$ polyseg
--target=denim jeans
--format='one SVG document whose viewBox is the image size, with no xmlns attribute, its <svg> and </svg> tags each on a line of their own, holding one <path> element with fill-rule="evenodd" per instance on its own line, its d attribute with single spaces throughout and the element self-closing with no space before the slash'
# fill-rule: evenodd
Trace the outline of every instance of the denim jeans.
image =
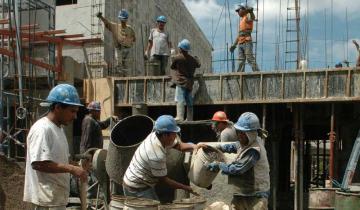
<svg viewBox="0 0 360 210">
<path fill-rule="evenodd" d="M 191 94 L 191 91 L 185 88 L 178 86 L 176 86 L 175 95 L 175 101 L 178 103 L 186 104 L 188 106 L 193 106 L 193 98 Z"/>
<path fill-rule="evenodd" d="M 251 66 L 253 71 L 259 71 L 257 66 L 255 58 L 252 51 L 253 49 L 253 45 L 251 41 L 249 41 L 238 45 L 238 47 L 239 57 L 238 55 L 239 63 L 238 72 L 244 72 L 245 70 L 245 61 L 247 60 L 248 62 Z"/>
<path fill-rule="evenodd" d="M 146 198 L 154 200 L 159 200 L 159 199 L 156 193 L 154 188 L 150 187 L 145 189 L 141 191 L 132 191 L 128 188 L 123 186 L 124 195 L 127 196 L 143 198 Z"/>
</svg>

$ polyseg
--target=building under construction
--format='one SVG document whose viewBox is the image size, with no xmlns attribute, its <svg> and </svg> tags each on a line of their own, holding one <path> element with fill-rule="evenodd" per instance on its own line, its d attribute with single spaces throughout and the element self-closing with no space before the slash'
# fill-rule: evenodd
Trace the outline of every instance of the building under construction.
<svg viewBox="0 0 360 210">
<path fill-rule="evenodd" d="M 8 157 L 23 161 L 25 140 L 28 128 L 46 111 L 36 106 L 43 100 L 54 85 L 60 83 L 73 83 L 80 93 L 84 103 L 94 100 L 100 101 L 103 108 L 102 118 L 114 115 L 124 118 L 133 114 L 144 114 L 154 119 L 163 114 L 175 115 L 174 89 L 169 87 L 170 78 L 166 76 L 152 76 L 147 73 L 152 67 L 143 60 L 144 47 L 146 47 L 150 28 L 153 27 L 156 16 L 163 14 L 169 17 L 168 28 L 172 33 L 171 41 L 175 44 L 183 38 L 187 38 L 195 44 L 192 53 L 200 57 L 202 67 L 198 70 L 193 92 L 194 100 L 194 122 L 182 123 L 182 138 L 194 142 L 212 142 L 216 140 L 210 125 L 207 121 L 217 110 L 224 110 L 231 121 L 235 121 L 244 111 L 251 111 L 259 116 L 263 128 L 270 132 L 265 144 L 270 164 L 271 190 L 269 209 L 308 209 L 308 195 L 311 188 L 333 187 L 329 180 L 341 181 L 360 126 L 360 69 L 349 67 L 344 68 L 311 70 L 305 69 L 276 71 L 212 74 L 211 46 L 184 5 L 181 0 L 171 1 L 161 0 L 133 1 L 129 0 L 113 1 L 92 0 L 64 1 L 41 1 L 37 0 L 11 1 L 1 0 L 0 43 L 1 90 L 0 97 L 0 124 L 3 135 L 3 147 Z M 129 24 L 134 26 L 137 39 L 131 53 L 133 61 L 131 69 L 131 77 L 115 77 L 113 69 L 114 49 L 111 36 L 102 26 L 95 14 L 100 11 L 109 19 L 116 20 L 117 13 L 122 8 L 127 8 L 130 14 Z M 84 110 L 80 110 L 78 118 L 67 132 L 73 154 L 78 152 L 78 144 L 81 133 L 81 121 L 84 115 Z M 298 68 L 301 56 L 287 49 L 288 63 L 295 63 Z M 225 194 L 231 197 L 230 192 L 214 189 L 213 201 Z M 355 173 L 353 179 L 354 184 L 360 181 L 360 175 Z M 105 131 L 104 136 L 110 136 L 110 131 Z"/>
</svg>

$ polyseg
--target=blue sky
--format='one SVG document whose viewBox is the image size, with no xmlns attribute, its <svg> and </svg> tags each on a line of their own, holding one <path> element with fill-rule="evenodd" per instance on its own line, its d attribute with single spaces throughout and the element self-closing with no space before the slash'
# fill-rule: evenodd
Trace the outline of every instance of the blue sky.
<svg viewBox="0 0 360 210">
<path fill-rule="evenodd" d="M 301 44 L 302 54 L 308 61 L 308 67 L 312 69 L 317 68 L 333 67 L 337 63 L 346 59 L 350 62 L 350 66 L 354 66 L 356 61 L 357 53 L 352 42 L 353 39 L 360 41 L 360 0 L 303 0 L 300 2 L 301 14 L 301 39 L 303 40 Z M 232 57 L 226 53 L 226 43 L 231 44 L 231 32 L 232 30 L 233 40 L 236 36 L 239 18 L 234 11 L 237 4 L 246 1 L 232 0 L 228 0 L 230 15 L 225 8 L 225 0 L 183 0 L 183 1 L 209 40 L 213 45 L 214 50 L 213 55 L 213 68 L 215 72 L 220 72 L 231 71 L 232 62 L 214 62 Z M 277 69 L 294 69 L 294 66 L 289 65 L 285 66 L 285 60 L 289 60 L 292 58 L 285 58 L 286 28 L 287 6 L 288 0 L 258 0 L 258 27 L 257 34 L 258 38 L 257 45 L 257 60 L 260 69 L 266 71 Z M 252 6 L 256 8 L 256 0 L 248 0 L 248 5 Z M 293 33 L 292 38 L 288 38 L 289 41 L 295 38 Z M 278 59 L 274 59 L 276 54 L 279 54 Z M 247 72 L 252 70 L 247 66 Z M 304 45 L 307 38 L 308 45 Z M 235 52 L 235 59 L 237 56 L 237 52 Z M 232 26 L 230 31 L 230 21 Z M 252 34 L 254 39 L 255 33 Z"/>
</svg>

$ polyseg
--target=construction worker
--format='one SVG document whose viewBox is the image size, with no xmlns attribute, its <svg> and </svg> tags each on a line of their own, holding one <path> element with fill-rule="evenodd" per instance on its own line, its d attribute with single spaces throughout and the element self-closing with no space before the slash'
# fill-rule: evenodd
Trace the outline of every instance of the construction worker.
<svg viewBox="0 0 360 210">
<path fill-rule="evenodd" d="M 115 121 L 117 120 L 117 117 L 113 116 L 109 117 L 105 120 L 104 121 L 100 121 L 101 108 L 100 102 L 96 101 L 93 101 L 88 104 L 87 109 L 89 110 L 89 114 L 85 116 L 85 117 L 82 122 L 82 131 L 80 147 L 80 153 L 85 153 L 88 149 L 93 148 L 98 148 L 102 149 L 103 147 L 103 141 L 102 130 L 108 128 L 112 120 Z"/>
<path fill-rule="evenodd" d="M 33 124 L 27 137 L 27 148 L 25 177 L 24 194 L 24 201 L 32 203 L 35 209 L 60 210 L 65 210 L 68 200 L 70 189 L 70 174 L 81 179 L 82 181 L 86 181 L 87 177 L 87 171 L 80 167 L 69 164 L 69 147 L 63 127 L 70 124 L 76 118 L 79 107 L 83 106 L 80 101 L 77 91 L 73 86 L 66 84 L 61 84 L 54 87 L 50 92 L 46 100 L 48 102 L 40 104 L 44 106 L 49 106 L 49 111 L 46 116 L 41 118 Z"/>
<path fill-rule="evenodd" d="M 167 22 L 167 21 L 166 17 L 161 15 L 156 19 L 157 23 L 157 27 L 152 29 L 151 28 L 150 34 L 148 40 L 148 45 L 145 51 L 144 56 L 145 60 L 149 60 L 149 57 L 151 62 L 156 62 L 159 64 L 160 68 L 160 72 L 155 74 L 158 75 L 165 75 L 166 71 L 166 68 L 168 64 L 168 59 L 170 55 L 170 49 L 171 49 L 171 53 L 174 53 L 174 50 L 172 49 L 172 44 L 170 40 L 170 36 L 169 32 L 165 31 L 165 26 Z"/>
<path fill-rule="evenodd" d="M 127 23 L 129 15 L 125 9 L 121 9 L 119 13 L 118 17 L 120 21 L 120 24 L 110 21 L 103 17 L 101 12 L 99 12 L 95 15 L 104 22 L 105 26 L 112 34 L 115 45 L 116 51 L 117 64 L 116 69 L 120 76 L 126 76 L 130 73 L 128 68 L 130 67 L 131 63 L 129 57 L 131 47 L 133 46 L 136 40 L 135 33 L 132 27 L 129 25 Z"/>
<path fill-rule="evenodd" d="M 228 120 L 226 113 L 222 111 L 216 111 L 211 119 L 213 123 L 212 125 L 212 129 L 216 132 L 218 139 L 218 141 L 223 142 L 233 142 L 237 141 L 237 138 L 236 131 L 232 122 Z"/>
<path fill-rule="evenodd" d="M 176 119 L 178 121 L 184 121 L 185 103 L 187 107 L 187 116 L 186 120 L 191 121 L 193 120 L 193 98 L 191 94 L 192 89 L 194 82 L 194 77 L 195 69 L 201 66 L 199 59 L 195 55 L 194 57 L 189 54 L 190 49 L 191 51 L 190 43 L 187 39 L 183 39 L 178 45 L 178 46 L 180 52 L 174 56 L 171 66 L 172 72 L 172 82 L 176 85 L 175 100 L 177 104 L 176 109 L 177 110 Z"/>
<path fill-rule="evenodd" d="M 239 118 L 234 126 L 238 137 L 238 142 L 221 145 L 218 148 L 222 151 L 228 153 L 238 153 L 237 158 L 229 164 L 221 162 L 214 162 L 207 165 L 207 168 L 211 171 L 216 171 L 221 170 L 223 174 L 228 175 L 228 183 L 234 186 L 235 192 L 232 201 L 232 208 L 236 210 L 249 210 L 247 209 L 259 210 L 268 209 L 268 199 L 270 192 L 270 188 L 269 165 L 266 151 L 261 139 L 258 135 L 258 131 L 260 130 L 260 125 L 258 117 L 254 113 L 248 112 L 244 112 Z"/>
<path fill-rule="evenodd" d="M 252 7 L 248 7 L 244 5 L 238 5 L 237 9 L 235 10 L 241 18 L 240 25 L 239 23 L 239 28 L 238 37 L 230 48 L 230 51 L 232 54 L 238 45 L 238 55 L 239 63 L 238 72 L 244 72 L 245 70 L 245 61 L 246 59 L 251 66 L 253 71 L 259 71 L 258 67 L 257 66 L 255 58 L 252 51 L 253 49 L 252 39 L 251 35 L 253 28 L 253 23 L 255 19 L 255 15 Z"/>
<path fill-rule="evenodd" d="M 159 200 L 154 188 L 155 185 L 160 182 L 169 186 L 175 189 L 182 189 L 188 192 L 193 192 L 193 189 L 189 186 L 175 181 L 167 177 L 166 155 L 169 149 L 173 148 L 182 151 L 192 151 L 204 146 L 203 144 L 194 145 L 194 144 L 184 143 L 177 139 L 177 135 L 180 131 L 180 127 L 178 127 L 173 117 L 169 115 L 161 115 L 155 122 L 153 132 L 150 133 L 137 149 L 125 173 L 123 180 L 123 188 L 125 196 L 129 196 L 147 198 L 155 200 Z"/>
<path fill-rule="evenodd" d="M 357 63 L 356 62 L 356 67 L 360 67 L 360 49 L 359 44 L 355 41 L 357 40 L 353 40 L 353 42 L 357 50 L 358 54 Z"/>
</svg>

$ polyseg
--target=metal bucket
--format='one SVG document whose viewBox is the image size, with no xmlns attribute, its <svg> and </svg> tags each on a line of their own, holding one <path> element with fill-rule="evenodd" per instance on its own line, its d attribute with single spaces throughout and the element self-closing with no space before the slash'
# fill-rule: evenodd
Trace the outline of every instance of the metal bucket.
<svg viewBox="0 0 360 210">
<path fill-rule="evenodd" d="M 160 62 L 156 61 L 147 61 L 149 62 L 145 62 L 146 74 L 148 76 L 159 76 L 160 74 Z"/>
<path fill-rule="evenodd" d="M 127 198 L 126 196 L 114 195 L 112 195 L 110 204 L 109 205 L 109 210 L 122 210 L 124 207 L 124 203 Z"/>
<path fill-rule="evenodd" d="M 206 199 L 202 197 L 193 197 L 191 198 L 187 198 L 179 200 L 175 200 L 174 203 L 176 204 L 189 205 L 193 205 L 193 209 L 196 210 L 201 210 L 205 209 L 206 201 Z"/>
<path fill-rule="evenodd" d="M 149 199 L 141 198 L 134 198 L 132 199 L 127 199 L 124 203 L 124 210 L 158 210 L 160 203 L 159 201 Z"/>
<path fill-rule="evenodd" d="M 194 206 L 190 204 L 171 204 L 167 205 L 161 205 L 159 208 L 159 210 L 174 210 L 172 209 L 181 210 L 194 210 Z"/>
<path fill-rule="evenodd" d="M 335 198 L 336 190 L 339 190 L 339 188 L 313 188 L 309 189 L 309 208 L 310 210 L 315 209 L 324 209 L 333 210 L 335 207 Z"/>
<path fill-rule="evenodd" d="M 111 132 L 110 141 L 106 161 L 106 170 L 111 180 L 112 180 L 119 184 L 122 184 L 122 180 L 125 172 L 130 163 L 131 159 L 137 148 L 140 144 L 151 132 L 153 128 L 153 121 L 150 117 L 143 115 L 134 115 L 129 117 L 125 118 L 116 124 L 113 128 Z"/>
<path fill-rule="evenodd" d="M 219 161 L 223 162 L 224 161 L 224 157 L 223 153 L 218 150 L 211 148 L 213 147 L 209 147 L 205 149 L 199 149 L 195 155 L 193 161 L 191 165 L 189 174 L 188 175 L 192 183 L 200 187 L 205 188 L 210 186 L 216 177 L 218 173 L 219 172 L 213 172 L 208 170 L 206 166 L 210 163 L 214 161 Z"/>
<path fill-rule="evenodd" d="M 355 210 L 360 209 L 360 192 L 346 192 L 336 191 L 335 200 L 335 210 Z"/>
</svg>

